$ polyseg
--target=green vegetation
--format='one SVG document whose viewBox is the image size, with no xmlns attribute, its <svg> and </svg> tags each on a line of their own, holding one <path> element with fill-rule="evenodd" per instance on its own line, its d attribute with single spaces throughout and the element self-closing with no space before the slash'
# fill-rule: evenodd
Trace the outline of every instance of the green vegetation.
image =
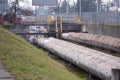
<svg viewBox="0 0 120 80">
<path fill-rule="evenodd" d="M 70 67 L 66 67 L 65 64 L 61 64 L 60 62 L 56 61 L 45 54 L 45 52 L 41 50 L 36 48 L 28 43 L 23 39 L 6 30 L 1 27 L 0 28 L 0 59 L 5 66 L 6 66 L 7 70 L 11 72 L 16 78 L 16 80 L 86 80 L 85 76 L 79 72 L 77 71 L 72 70 Z"/>
<path fill-rule="evenodd" d="M 14 24 L 7 21 L 6 22 L 5 20 L 4 25 L 12 25 Z"/>
</svg>

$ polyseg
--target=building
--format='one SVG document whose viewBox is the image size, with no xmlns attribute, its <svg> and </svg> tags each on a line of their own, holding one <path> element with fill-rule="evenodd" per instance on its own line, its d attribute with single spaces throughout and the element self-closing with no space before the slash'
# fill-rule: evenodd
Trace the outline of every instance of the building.
<svg viewBox="0 0 120 80">
<path fill-rule="evenodd" d="M 7 11 L 8 9 L 8 0 L 0 0 L 0 14 L 4 15 Z"/>
<path fill-rule="evenodd" d="M 45 15 L 46 15 L 46 11 L 44 7 L 39 7 L 35 9 L 35 12 L 36 16 Z"/>
</svg>

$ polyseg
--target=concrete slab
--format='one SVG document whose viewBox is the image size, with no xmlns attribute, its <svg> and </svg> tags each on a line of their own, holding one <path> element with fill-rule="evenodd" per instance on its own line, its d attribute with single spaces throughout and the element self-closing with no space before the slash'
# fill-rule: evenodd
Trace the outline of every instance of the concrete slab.
<svg viewBox="0 0 120 80">
<path fill-rule="evenodd" d="M 14 79 L 0 79 L 1 80 L 16 80 Z"/>
<path fill-rule="evenodd" d="M 1 60 L 0 63 L 0 80 L 15 80 L 14 77 L 15 76 L 13 76 L 8 72 L 6 71 L 4 67 L 1 63 Z"/>
</svg>

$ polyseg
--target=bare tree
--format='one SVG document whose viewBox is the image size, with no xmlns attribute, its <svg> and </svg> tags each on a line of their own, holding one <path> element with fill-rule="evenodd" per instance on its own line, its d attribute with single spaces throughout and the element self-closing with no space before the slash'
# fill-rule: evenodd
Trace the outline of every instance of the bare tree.
<svg viewBox="0 0 120 80">
<path fill-rule="evenodd" d="M 4 16 L 4 20 L 11 22 L 13 22 L 13 19 L 14 21 L 17 17 L 18 19 L 18 12 L 20 16 L 20 13 L 22 9 L 23 8 L 19 6 L 19 2 L 28 2 L 24 0 L 8 0 L 10 1 L 9 5 L 9 9 L 7 14 Z M 27 9 L 27 11 L 28 11 L 28 10 Z"/>
<path fill-rule="evenodd" d="M 19 5 L 20 2 L 29 2 L 25 0 L 10 0 L 10 6 L 9 11 L 12 13 L 14 13 L 14 19 L 16 17 L 16 13 L 21 10 L 21 7 Z"/>
</svg>

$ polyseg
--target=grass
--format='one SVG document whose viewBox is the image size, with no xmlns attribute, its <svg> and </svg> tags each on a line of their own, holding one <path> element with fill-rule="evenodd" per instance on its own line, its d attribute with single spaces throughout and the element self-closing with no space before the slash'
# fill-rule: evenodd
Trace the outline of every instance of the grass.
<svg viewBox="0 0 120 80">
<path fill-rule="evenodd" d="M 6 30 L 0 26 L 0 59 L 5 66 L 8 71 L 15 76 L 16 80 L 86 80 L 86 78 L 83 74 L 78 71 L 75 71 L 57 61 L 56 61 L 45 54 L 45 52 L 41 50 L 36 48 L 28 43 L 23 39 L 21 37 L 17 36 L 10 32 Z"/>
</svg>

